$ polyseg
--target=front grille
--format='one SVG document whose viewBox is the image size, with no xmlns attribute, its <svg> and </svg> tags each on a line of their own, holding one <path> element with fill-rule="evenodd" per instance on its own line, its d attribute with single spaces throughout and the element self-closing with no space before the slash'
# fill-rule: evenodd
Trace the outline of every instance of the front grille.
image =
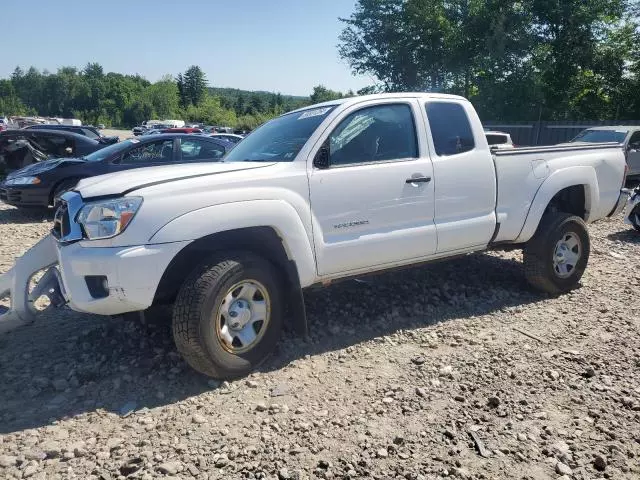
<svg viewBox="0 0 640 480">
<path fill-rule="evenodd" d="M 8 189 L 0 189 L 0 199 L 6 201 L 10 203 L 21 203 L 22 199 L 22 190 Z"/>
<path fill-rule="evenodd" d="M 60 243 L 69 243 L 82 240 L 83 236 L 81 226 L 76 222 L 76 218 L 83 205 L 81 194 L 72 191 L 68 191 L 61 196 L 57 204 L 59 205 L 55 214 L 53 227 L 51 233 Z"/>
<path fill-rule="evenodd" d="M 69 211 L 67 202 L 61 201 L 58 208 L 55 213 L 52 231 L 54 237 L 59 240 L 64 237 L 70 233 L 70 226 Z"/>
</svg>

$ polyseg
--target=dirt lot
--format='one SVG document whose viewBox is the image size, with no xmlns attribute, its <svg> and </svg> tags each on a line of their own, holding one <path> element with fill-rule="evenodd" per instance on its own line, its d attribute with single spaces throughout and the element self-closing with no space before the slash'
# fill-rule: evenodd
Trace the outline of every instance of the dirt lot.
<svg viewBox="0 0 640 480">
<path fill-rule="evenodd" d="M 133 136 L 132 130 L 107 129 L 104 129 L 102 130 L 101 131 L 102 135 L 107 136 L 117 136 L 122 140 L 129 138 Z"/>
<path fill-rule="evenodd" d="M 236 479 L 376 478 L 433 479 L 445 477 L 475 479 L 640 479 L 640 236 L 616 219 L 591 226 L 592 256 L 581 289 L 557 299 L 531 292 L 523 278 L 520 253 L 490 253 L 336 286 L 306 295 L 312 334 L 309 343 L 286 333 L 277 354 L 260 372 L 240 381 L 219 384 L 193 373 L 179 357 L 171 343 L 168 326 L 159 320 L 143 324 L 94 317 L 63 311 L 38 323 L 0 337 L 0 478 L 67 479 L 165 478 Z M 26 216 L 6 207 L 0 209 L 0 272 L 49 229 L 49 216 L 36 213 Z"/>
</svg>

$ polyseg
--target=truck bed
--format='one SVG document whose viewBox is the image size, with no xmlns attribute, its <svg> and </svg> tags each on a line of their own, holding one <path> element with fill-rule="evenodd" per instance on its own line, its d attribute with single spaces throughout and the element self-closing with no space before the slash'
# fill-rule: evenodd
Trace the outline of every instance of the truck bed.
<svg viewBox="0 0 640 480">
<path fill-rule="evenodd" d="M 543 184 L 564 181 L 561 170 L 571 167 L 579 167 L 585 176 L 597 178 L 598 192 L 591 192 L 585 186 L 585 195 L 587 206 L 584 218 L 588 223 L 592 219 L 605 217 L 614 207 L 617 201 L 624 173 L 620 169 L 619 157 L 624 158 L 623 145 L 616 143 L 527 147 L 492 151 L 496 171 L 497 187 L 496 215 L 499 226 L 494 242 L 503 242 L 507 241 L 516 243 L 528 240 L 521 235 L 535 199 Z M 590 198 L 598 198 L 598 201 L 589 202 Z"/>
</svg>

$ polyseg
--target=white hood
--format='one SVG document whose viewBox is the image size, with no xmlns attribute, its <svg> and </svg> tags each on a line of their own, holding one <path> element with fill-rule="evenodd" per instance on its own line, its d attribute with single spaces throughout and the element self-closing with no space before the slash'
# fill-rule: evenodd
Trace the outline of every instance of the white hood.
<svg viewBox="0 0 640 480">
<path fill-rule="evenodd" d="M 181 164 L 166 166 L 139 168 L 88 178 L 80 181 L 74 190 L 79 192 L 85 199 L 89 198 L 124 194 L 152 184 L 162 183 L 181 180 L 185 180 L 189 178 L 265 167 L 272 165 L 272 163 L 254 162 L 217 162 L 213 163 Z"/>
</svg>

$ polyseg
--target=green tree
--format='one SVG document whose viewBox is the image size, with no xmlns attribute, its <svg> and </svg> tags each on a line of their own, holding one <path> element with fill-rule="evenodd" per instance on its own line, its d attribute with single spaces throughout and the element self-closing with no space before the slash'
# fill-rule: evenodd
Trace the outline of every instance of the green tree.
<svg viewBox="0 0 640 480">
<path fill-rule="evenodd" d="M 171 118 L 177 115 L 180 103 L 179 90 L 177 85 L 170 76 L 167 75 L 157 82 L 151 85 L 146 89 L 147 97 L 153 108 L 155 115 L 160 118 Z"/>
<path fill-rule="evenodd" d="M 373 75 L 380 81 L 375 90 L 419 90 L 451 92 L 467 96 L 474 102 L 483 118 L 521 119 L 541 116 L 545 119 L 599 117 L 615 115 L 614 111 L 622 111 L 620 105 L 637 75 L 633 72 L 633 54 L 637 50 L 635 1 L 617 0 L 525 0 L 514 2 L 499 0 L 358 0 L 353 15 L 343 20 L 345 27 L 340 37 L 339 55 L 350 64 L 355 73 Z"/>
<path fill-rule="evenodd" d="M 5 80 L 0 80 L 0 115 L 23 115 L 27 113 L 27 109 L 18 96 L 11 80 Z"/>
<path fill-rule="evenodd" d="M 204 100 L 207 89 L 207 81 L 206 76 L 200 67 L 195 65 L 188 68 L 184 74 L 178 74 L 177 79 L 177 85 L 182 106 L 186 108 L 190 105 L 198 106 Z"/>
<path fill-rule="evenodd" d="M 339 92 L 331 90 L 322 85 L 318 85 L 313 88 L 313 92 L 310 96 L 310 100 L 312 104 L 324 102 L 338 99 L 343 98 L 343 94 Z"/>
</svg>

